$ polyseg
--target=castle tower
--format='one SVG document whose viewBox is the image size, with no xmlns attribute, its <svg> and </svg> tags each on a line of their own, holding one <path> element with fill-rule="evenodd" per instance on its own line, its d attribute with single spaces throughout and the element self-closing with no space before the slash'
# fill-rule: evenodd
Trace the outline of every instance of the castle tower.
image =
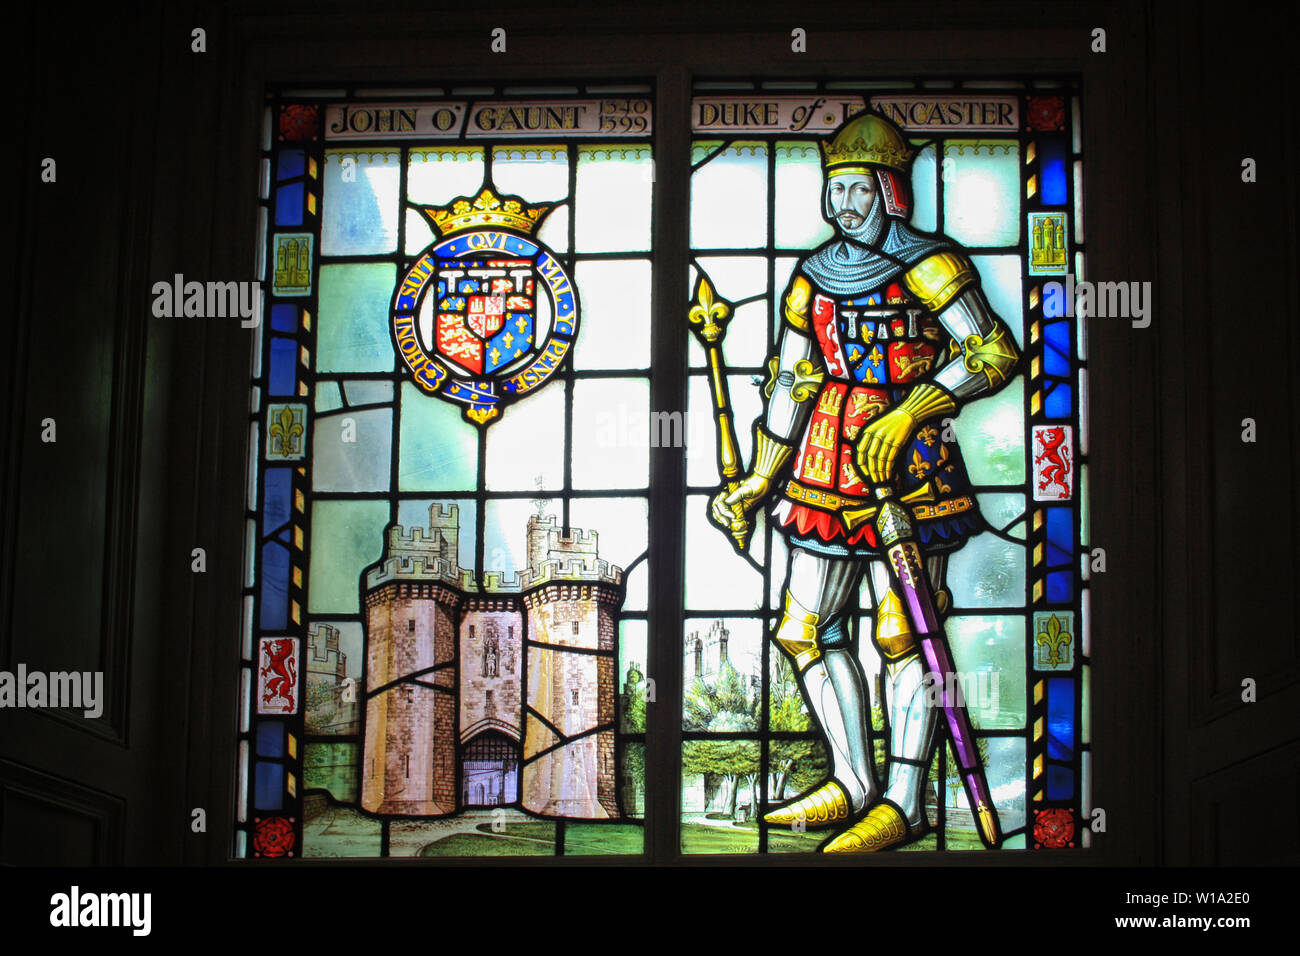
<svg viewBox="0 0 1300 956">
<path fill-rule="evenodd" d="M 367 644 L 365 741 L 362 758 L 361 806 L 370 812 L 415 815 L 442 815 L 457 810 L 456 790 L 455 623 L 464 596 L 460 587 L 466 576 L 457 565 L 458 507 L 434 505 L 430 512 L 431 526 L 427 535 L 422 528 L 389 527 L 385 553 L 379 564 L 365 572 L 365 615 Z"/>
<path fill-rule="evenodd" d="M 573 529 L 570 537 L 563 536 L 553 517 L 532 516 L 527 523 L 529 566 L 523 575 L 524 603 L 529 629 L 527 705 L 531 710 L 524 728 L 523 807 L 539 814 L 605 820 L 619 815 L 614 748 L 617 610 L 622 601 L 622 572 L 598 558 L 597 535 Z"/>
</svg>

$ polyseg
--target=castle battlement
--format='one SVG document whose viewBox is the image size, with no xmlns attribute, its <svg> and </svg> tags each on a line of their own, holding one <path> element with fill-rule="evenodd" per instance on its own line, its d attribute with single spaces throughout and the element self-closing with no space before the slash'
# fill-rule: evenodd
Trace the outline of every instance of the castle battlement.
<svg viewBox="0 0 1300 956">
<path fill-rule="evenodd" d="M 554 515 L 533 516 L 528 519 L 528 566 L 516 572 L 486 571 L 483 576 L 483 590 L 488 593 L 519 593 L 543 584 L 555 582 L 605 583 L 616 586 L 622 583 L 622 569 L 598 558 L 598 532 L 572 528 L 570 536 L 564 536 Z M 467 593 L 477 593 L 472 571 L 459 567 L 458 543 L 459 527 L 458 505 L 435 503 L 430 507 L 430 527 L 392 525 L 388 528 L 385 552 L 379 564 L 366 571 L 366 589 L 372 589 L 391 581 L 441 582 Z"/>
</svg>

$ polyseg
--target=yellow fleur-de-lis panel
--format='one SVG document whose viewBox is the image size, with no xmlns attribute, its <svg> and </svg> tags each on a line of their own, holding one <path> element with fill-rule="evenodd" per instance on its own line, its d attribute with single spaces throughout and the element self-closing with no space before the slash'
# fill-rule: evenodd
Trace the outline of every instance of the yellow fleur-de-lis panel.
<svg viewBox="0 0 1300 956">
<path fill-rule="evenodd" d="M 305 405 L 287 404 L 268 407 L 268 436 L 267 458 L 290 459 L 302 459 L 305 451 L 304 445 L 306 410 Z"/>
</svg>

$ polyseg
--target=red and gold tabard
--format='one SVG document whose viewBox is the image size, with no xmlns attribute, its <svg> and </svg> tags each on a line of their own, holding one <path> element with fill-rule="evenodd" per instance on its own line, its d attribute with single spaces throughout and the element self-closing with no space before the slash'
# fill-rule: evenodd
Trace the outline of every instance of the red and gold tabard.
<svg viewBox="0 0 1300 956">
<path fill-rule="evenodd" d="M 786 299 L 786 320 L 813 339 L 825 376 L 803 435 L 796 442 L 791 471 L 776 512 L 779 525 L 814 548 L 819 544 L 866 550 L 876 549 L 874 494 L 855 464 L 856 443 L 865 425 L 903 401 L 912 385 L 928 380 L 940 365 L 959 352 L 955 342 L 902 276 L 866 294 L 849 299 L 825 295 L 803 275 L 795 277 Z M 895 485 L 899 498 L 912 510 L 922 543 L 956 547 L 981 526 L 978 511 L 956 441 L 943 441 L 944 424 L 939 421 L 922 423 L 895 459 Z"/>
</svg>

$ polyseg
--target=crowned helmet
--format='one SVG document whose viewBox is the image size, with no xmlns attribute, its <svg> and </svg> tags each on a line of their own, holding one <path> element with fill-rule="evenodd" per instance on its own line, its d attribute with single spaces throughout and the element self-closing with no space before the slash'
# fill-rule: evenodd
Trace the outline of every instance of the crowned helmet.
<svg viewBox="0 0 1300 956">
<path fill-rule="evenodd" d="M 822 144 L 824 170 L 828 176 L 843 172 L 869 173 L 872 167 L 883 167 L 906 175 L 917 151 L 909 147 L 899 127 L 880 115 L 865 111 L 849 119 L 829 142 Z"/>
</svg>

